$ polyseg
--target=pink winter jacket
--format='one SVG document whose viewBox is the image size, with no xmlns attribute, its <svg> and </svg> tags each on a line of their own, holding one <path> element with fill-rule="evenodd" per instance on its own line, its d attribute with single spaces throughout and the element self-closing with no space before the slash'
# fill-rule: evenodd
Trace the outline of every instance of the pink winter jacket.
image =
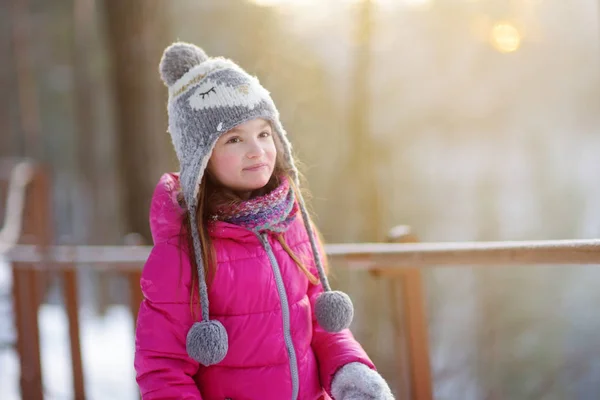
<svg viewBox="0 0 600 400">
<path fill-rule="evenodd" d="M 150 220 L 154 246 L 143 270 L 141 286 L 145 298 L 141 305 L 137 322 L 135 361 L 136 377 L 143 399 L 268 400 L 292 399 L 292 380 L 297 379 L 299 393 L 297 398 L 303 400 L 330 399 L 332 379 L 337 370 L 349 362 L 360 362 L 374 369 L 373 364 L 349 330 L 330 334 L 317 326 L 312 309 L 316 297 L 322 290 L 321 285 L 313 286 L 275 238 L 269 234 L 268 239 L 278 263 L 288 305 L 285 311 L 277 287 L 277 277 L 264 248 L 255 234 L 241 227 L 223 222 L 212 223 L 209 230 L 216 252 L 218 265 L 214 280 L 209 290 L 210 318 L 219 320 L 228 331 L 229 347 L 227 355 L 219 364 L 207 367 L 200 365 L 186 354 L 186 334 L 194 322 L 190 308 L 191 267 L 186 252 L 180 251 L 179 237 L 183 213 L 176 200 L 179 177 L 175 174 L 165 174 L 158 183 L 151 203 Z M 285 240 L 294 252 L 301 257 L 316 275 L 308 237 L 299 214 L 285 234 Z M 284 320 L 288 316 L 290 323 L 289 333 L 297 362 L 293 365 L 285 343 Z M 200 315 L 200 309 L 196 306 L 196 315 Z"/>
</svg>

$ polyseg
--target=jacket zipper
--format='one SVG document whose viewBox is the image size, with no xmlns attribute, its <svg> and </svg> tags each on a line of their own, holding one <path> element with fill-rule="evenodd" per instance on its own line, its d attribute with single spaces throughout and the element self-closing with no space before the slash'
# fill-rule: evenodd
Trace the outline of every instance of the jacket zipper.
<svg viewBox="0 0 600 400">
<path fill-rule="evenodd" d="M 292 379 L 292 400 L 296 400 L 298 398 L 299 386 L 299 381 L 297 359 L 291 336 L 290 321 L 290 310 L 287 295 L 278 263 L 274 255 L 273 250 L 269 242 L 266 234 L 258 235 L 266 251 L 271 264 L 275 279 L 279 296 L 281 303 L 283 324 L 284 338 L 289 357 L 291 377 Z"/>
</svg>

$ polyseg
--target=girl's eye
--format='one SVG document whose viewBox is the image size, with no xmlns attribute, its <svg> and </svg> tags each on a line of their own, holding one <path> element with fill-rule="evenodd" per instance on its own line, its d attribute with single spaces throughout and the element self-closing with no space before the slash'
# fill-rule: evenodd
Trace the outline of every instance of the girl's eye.
<svg viewBox="0 0 600 400">
<path fill-rule="evenodd" d="M 263 138 L 271 136 L 271 132 L 267 131 L 264 131 L 259 134 L 259 137 Z"/>
<path fill-rule="evenodd" d="M 228 139 L 226 143 L 236 143 L 240 142 L 240 138 L 236 136 L 237 137 L 233 137 L 229 139 Z"/>
</svg>

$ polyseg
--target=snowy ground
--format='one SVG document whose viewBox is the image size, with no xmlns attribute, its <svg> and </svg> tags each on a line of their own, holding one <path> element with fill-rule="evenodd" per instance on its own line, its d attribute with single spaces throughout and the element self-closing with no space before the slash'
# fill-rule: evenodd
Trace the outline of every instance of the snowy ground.
<svg viewBox="0 0 600 400">
<path fill-rule="evenodd" d="M 598 335 L 600 323 L 597 317 L 597 309 L 590 305 L 600 303 L 600 297 L 597 288 L 600 284 L 600 271 L 597 266 L 578 267 L 577 273 L 562 282 L 562 288 L 553 298 L 553 308 L 544 318 L 562 330 L 564 343 L 550 343 L 561 347 L 566 368 L 551 373 L 562 379 L 564 396 L 551 398 L 600 399 L 600 359 Z M 99 318 L 84 308 L 80 311 L 82 350 L 87 398 L 93 400 L 132 400 L 138 398 L 133 365 L 133 322 L 127 307 L 111 307 L 105 317 Z M 455 285 L 454 289 L 446 293 L 448 306 L 440 305 L 436 313 L 437 321 L 432 326 L 434 368 L 441 369 L 456 364 L 456 360 L 464 360 L 466 367 L 461 374 L 439 381 L 435 393 L 446 399 L 481 399 L 482 394 L 475 378 L 478 374 L 476 360 L 469 363 L 470 355 L 466 352 L 476 340 L 469 328 L 476 326 L 473 305 L 463 300 L 460 292 L 473 292 L 469 282 L 464 275 L 461 281 L 467 286 Z M 44 305 L 39 312 L 40 333 L 43 379 L 46 400 L 62 400 L 73 399 L 67 316 L 63 309 L 56 305 Z M 0 399 L 5 400 L 19 400 L 18 368 L 16 352 L 9 346 L 1 346 L 14 338 L 13 322 L 10 304 L 11 275 L 7 265 L 0 260 Z M 524 360 L 536 361 L 538 345 L 521 351 Z M 457 277 L 456 273 L 446 270 L 438 277 L 444 282 Z M 544 339 L 543 328 L 538 327 L 532 331 L 538 333 L 540 344 Z M 535 377 L 542 377 L 549 372 L 546 365 L 543 369 L 538 365 L 540 370 Z M 507 372 L 499 371 L 491 377 L 501 379 Z M 575 361 L 579 369 L 569 367 Z M 546 275 L 540 274 L 540 283 Z M 504 348 L 511 349 L 510 345 L 504 344 Z"/>
<path fill-rule="evenodd" d="M 133 366 L 133 323 L 127 307 L 112 307 L 104 318 L 96 318 L 86 309 L 80 310 L 82 351 L 87 399 L 96 400 L 113 399 L 120 400 L 137 399 L 137 388 Z M 68 337 L 68 324 L 66 314 L 61 307 L 46 305 L 40 309 L 39 317 L 43 380 L 46 400 L 65 400 L 73 398 L 70 356 Z M 3 400 L 19 400 L 18 368 L 16 352 L 9 347 L 0 347 L 0 386 Z M 6 295 L 10 289 L 10 271 L 5 263 L 0 259 L 0 343 L 14 336 L 12 318 Z"/>
</svg>

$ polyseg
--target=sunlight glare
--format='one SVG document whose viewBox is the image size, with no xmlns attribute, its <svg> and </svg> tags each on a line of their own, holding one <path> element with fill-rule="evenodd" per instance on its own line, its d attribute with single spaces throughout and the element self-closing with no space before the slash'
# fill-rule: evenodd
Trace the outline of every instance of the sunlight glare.
<svg viewBox="0 0 600 400">
<path fill-rule="evenodd" d="M 513 25 L 507 22 L 498 22 L 492 28 L 490 34 L 490 42 L 495 49 L 503 53 L 508 53 L 516 51 L 521 46 L 521 35 L 518 29 Z"/>
</svg>

